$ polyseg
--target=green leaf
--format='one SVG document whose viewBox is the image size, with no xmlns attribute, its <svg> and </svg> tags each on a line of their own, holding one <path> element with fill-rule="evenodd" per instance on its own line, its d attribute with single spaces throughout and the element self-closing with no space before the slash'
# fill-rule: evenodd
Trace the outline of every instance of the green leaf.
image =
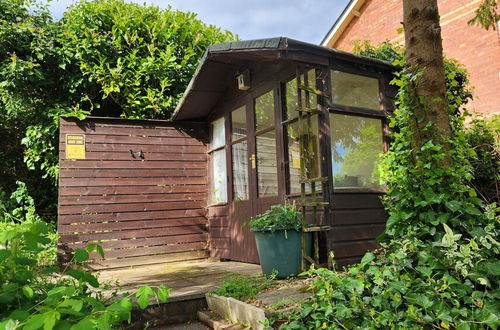
<svg viewBox="0 0 500 330">
<path fill-rule="evenodd" d="M 74 257 L 77 262 L 83 262 L 88 260 L 89 256 L 88 252 L 86 250 L 79 248 L 74 251 Z"/>
<path fill-rule="evenodd" d="M 375 255 L 373 253 L 369 252 L 367 252 L 363 257 L 361 260 L 361 263 L 366 264 L 367 264 L 375 259 Z"/>
<path fill-rule="evenodd" d="M 26 320 L 30 315 L 26 310 L 19 309 L 14 311 L 9 315 L 10 320 L 11 319 L 22 321 Z M 1 330 L 1 326 L 0 328 Z"/>
<path fill-rule="evenodd" d="M 40 328 L 44 326 L 45 319 L 45 315 L 43 314 L 36 314 L 32 316 L 31 316 L 26 322 L 23 328 L 23 330 L 35 330 Z"/>
<path fill-rule="evenodd" d="M 13 330 L 17 328 L 16 323 L 15 321 L 11 319 L 6 319 L 8 320 L 2 321 L 0 323 L 0 329 L 9 330 Z"/>
<path fill-rule="evenodd" d="M 24 295 L 28 298 L 33 298 L 34 294 L 34 292 L 32 288 L 28 286 L 23 286 L 22 290 Z"/>
<path fill-rule="evenodd" d="M 135 295 L 136 296 L 139 307 L 143 309 L 147 307 L 148 306 L 150 302 L 149 297 L 151 296 L 155 296 L 154 292 L 152 288 L 148 286 L 141 286 L 137 291 Z"/>
<path fill-rule="evenodd" d="M 17 257 L 13 259 L 18 263 L 18 264 L 28 266 L 33 266 L 37 264 L 37 262 L 35 259 L 24 257 Z"/>
<path fill-rule="evenodd" d="M 4 249 L 0 249 L 0 262 L 6 260 L 11 254 L 12 253 L 8 250 Z"/>
<path fill-rule="evenodd" d="M 447 208 L 453 212 L 455 212 L 459 210 L 462 206 L 462 203 L 458 202 L 460 201 L 453 200 L 451 201 L 445 201 L 445 204 Z"/>
<path fill-rule="evenodd" d="M 428 267 L 419 266 L 415 268 L 417 271 L 421 273 L 427 277 L 431 277 L 432 273 L 432 268 Z"/>
<path fill-rule="evenodd" d="M 476 267 L 479 269 L 490 275 L 495 276 L 500 276 L 500 260 L 489 260 L 482 262 Z"/>
<path fill-rule="evenodd" d="M 72 326 L 71 329 L 72 330 L 87 330 L 98 329 L 97 325 L 97 321 L 94 319 L 89 318 L 85 318 Z"/>
<path fill-rule="evenodd" d="M 432 306 L 433 302 L 426 296 L 421 294 L 409 294 L 405 296 L 407 300 L 410 304 L 415 304 L 420 306 L 424 308 L 428 308 Z"/>
<path fill-rule="evenodd" d="M 83 307 L 83 302 L 82 300 L 72 299 L 69 299 L 65 300 L 58 305 L 58 307 L 63 308 L 68 308 L 75 312 L 79 312 Z"/>
<path fill-rule="evenodd" d="M 168 297 L 170 293 L 170 288 L 169 288 L 165 285 L 160 285 L 160 286 L 157 291 L 157 295 L 159 300 L 163 303 L 167 302 Z"/>
<path fill-rule="evenodd" d="M 98 281 L 96 277 L 93 275 L 87 272 L 85 272 L 83 276 L 83 278 L 86 282 L 92 286 L 92 287 L 97 288 L 100 286 Z"/>
</svg>

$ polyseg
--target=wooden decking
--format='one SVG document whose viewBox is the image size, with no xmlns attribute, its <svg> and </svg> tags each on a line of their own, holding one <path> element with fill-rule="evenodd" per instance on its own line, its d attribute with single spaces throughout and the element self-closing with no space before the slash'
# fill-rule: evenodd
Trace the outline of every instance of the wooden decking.
<svg viewBox="0 0 500 330">
<path fill-rule="evenodd" d="M 189 262 L 162 264 L 139 266 L 123 269 L 109 270 L 100 271 L 100 282 L 110 281 L 113 286 L 121 293 L 128 292 L 132 292 L 139 287 L 144 285 L 157 286 L 164 284 L 172 289 L 169 300 L 171 302 L 194 299 L 204 297 L 205 293 L 217 287 L 223 279 L 232 274 L 256 275 L 261 273 L 260 265 L 228 261 L 229 262 L 207 261 L 201 261 L 197 262 Z M 118 280 L 118 285 L 114 284 Z"/>
</svg>

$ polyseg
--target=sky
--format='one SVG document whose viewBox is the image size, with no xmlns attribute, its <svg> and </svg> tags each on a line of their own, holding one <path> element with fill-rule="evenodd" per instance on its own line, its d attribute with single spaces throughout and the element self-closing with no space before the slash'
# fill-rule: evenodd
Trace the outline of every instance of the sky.
<svg viewBox="0 0 500 330">
<path fill-rule="evenodd" d="M 349 1 L 349 0 L 218 0 L 132 0 L 132 2 L 153 4 L 165 9 L 169 4 L 175 9 L 197 13 L 199 18 L 206 23 L 214 25 L 239 35 L 240 39 L 245 40 L 283 36 L 311 43 L 319 44 Z M 52 0 L 49 5 L 53 15 L 57 20 L 61 17 L 68 5 L 72 4 L 75 0 Z"/>
</svg>

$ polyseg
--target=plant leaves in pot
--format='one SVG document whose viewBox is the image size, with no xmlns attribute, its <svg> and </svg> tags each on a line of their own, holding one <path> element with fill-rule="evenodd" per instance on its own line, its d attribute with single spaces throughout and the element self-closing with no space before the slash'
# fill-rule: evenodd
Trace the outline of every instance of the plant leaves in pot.
<svg viewBox="0 0 500 330">
<path fill-rule="evenodd" d="M 274 205 L 264 213 L 252 218 L 248 223 L 251 231 L 255 233 L 256 243 L 260 262 L 264 275 L 276 275 L 277 278 L 284 278 L 298 274 L 301 270 L 301 260 L 302 232 L 303 224 L 301 212 L 297 208 L 295 204 L 284 203 L 284 204 Z M 309 232 L 306 236 L 306 245 L 307 251 L 311 251 L 311 236 Z"/>
</svg>

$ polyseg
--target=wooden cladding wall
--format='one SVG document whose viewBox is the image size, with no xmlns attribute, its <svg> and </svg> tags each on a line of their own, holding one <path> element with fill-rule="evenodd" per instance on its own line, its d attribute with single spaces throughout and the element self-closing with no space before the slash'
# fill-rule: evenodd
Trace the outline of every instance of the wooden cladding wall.
<svg viewBox="0 0 500 330">
<path fill-rule="evenodd" d="M 219 206 L 212 206 L 208 208 L 209 234 L 210 240 L 209 244 L 210 250 L 210 257 L 220 259 L 231 259 L 230 246 L 231 241 L 229 223 L 230 219 L 229 208 L 227 205 L 221 205 Z"/>
<path fill-rule="evenodd" d="M 91 242 L 99 242 L 105 250 L 105 259 L 93 254 L 90 266 L 96 269 L 120 267 L 142 264 L 199 259 L 207 257 L 208 230 L 205 209 L 207 202 L 207 178 L 206 127 L 200 124 L 183 124 L 162 122 L 90 118 L 83 121 L 62 118 L 60 128 L 60 164 L 58 226 L 60 237 L 60 250 L 62 257 L 71 250 L 84 247 Z M 66 154 L 66 134 L 85 134 L 85 159 L 67 159 Z"/>
<path fill-rule="evenodd" d="M 328 239 L 331 240 L 331 246 L 335 254 L 336 262 L 340 265 L 344 265 L 358 262 L 365 252 L 375 249 L 379 246 L 375 241 L 376 237 L 382 233 L 385 227 L 387 216 L 381 203 L 380 198 L 383 194 L 369 193 L 344 193 L 336 192 L 333 197 L 333 205 L 330 224 L 332 228 L 328 233 Z"/>
</svg>

